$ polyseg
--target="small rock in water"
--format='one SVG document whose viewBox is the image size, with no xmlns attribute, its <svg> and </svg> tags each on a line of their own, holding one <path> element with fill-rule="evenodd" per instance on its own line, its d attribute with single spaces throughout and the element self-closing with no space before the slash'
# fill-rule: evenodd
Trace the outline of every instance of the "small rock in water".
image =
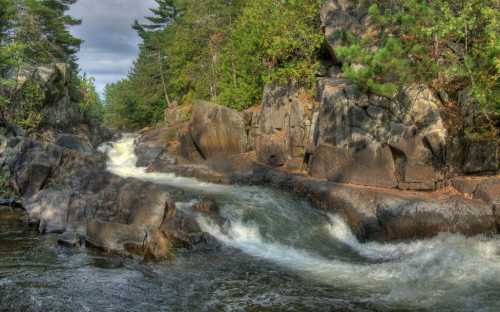
<svg viewBox="0 0 500 312">
<path fill-rule="evenodd" d="M 76 233 L 64 233 L 59 236 L 57 241 L 60 245 L 68 247 L 78 247 L 82 246 L 83 240 L 81 236 Z"/>
<path fill-rule="evenodd" d="M 197 203 L 192 206 L 193 210 L 204 213 L 217 213 L 218 211 L 218 206 L 215 200 L 211 199 L 203 199 L 201 202 Z"/>
</svg>

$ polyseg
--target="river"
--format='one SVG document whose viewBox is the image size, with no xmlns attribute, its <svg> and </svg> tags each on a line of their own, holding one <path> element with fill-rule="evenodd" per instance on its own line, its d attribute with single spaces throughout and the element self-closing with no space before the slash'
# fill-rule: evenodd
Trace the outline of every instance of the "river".
<svg viewBox="0 0 500 312">
<path fill-rule="evenodd" d="M 178 209 L 185 209 L 204 196 L 215 198 L 221 209 L 220 214 L 229 221 L 222 228 L 210 219 L 200 215 L 197 220 L 204 230 L 221 242 L 221 248 L 177 252 L 174 260 L 166 263 L 144 263 L 132 258 L 106 255 L 93 249 L 71 249 L 57 245 L 55 235 L 39 236 L 33 228 L 14 221 L 16 216 L 6 211 L 0 222 L 0 311 L 287 311 L 500 311 L 500 239 L 496 237 L 465 238 L 459 235 L 443 234 L 431 240 L 387 244 L 358 242 L 346 224 L 339 217 L 315 209 L 303 198 L 267 187 L 218 185 L 162 173 L 147 173 L 144 168 L 135 167 L 134 136 L 125 136 L 121 140 L 102 148 L 109 156 L 108 170 L 123 177 L 132 177 L 160 184 L 175 196 Z"/>
</svg>

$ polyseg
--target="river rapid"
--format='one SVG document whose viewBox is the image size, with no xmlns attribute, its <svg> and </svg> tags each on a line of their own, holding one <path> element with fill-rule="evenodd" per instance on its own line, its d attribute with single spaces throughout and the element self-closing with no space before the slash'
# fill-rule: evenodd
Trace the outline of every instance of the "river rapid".
<svg viewBox="0 0 500 312">
<path fill-rule="evenodd" d="M 443 234 L 430 240 L 387 244 L 359 242 L 340 217 L 314 209 L 304 198 L 267 187 L 218 185 L 162 173 L 147 173 L 145 168 L 135 167 L 134 136 L 126 135 L 119 141 L 101 147 L 109 155 L 108 170 L 118 175 L 154 182 L 169 190 L 177 201 L 177 209 L 187 209 L 202 197 L 209 196 L 218 202 L 222 217 L 229 220 L 221 227 L 207 217 L 199 215 L 197 220 L 202 228 L 222 244 L 219 249 L 179 251 L 171 262 L 154 264 L 141 263 L 138 259 L 106 255 L 91 249 L 69 249 L 57 245 L 55 235 L 39 236 L 35 230 L 20 223 L 11 212 L 1 212 L 0 223 L 0 311 L 312 311 L 500 311 L 500 237 L 481 237 L 467 238 L 457 235 Z"/>
</svg>

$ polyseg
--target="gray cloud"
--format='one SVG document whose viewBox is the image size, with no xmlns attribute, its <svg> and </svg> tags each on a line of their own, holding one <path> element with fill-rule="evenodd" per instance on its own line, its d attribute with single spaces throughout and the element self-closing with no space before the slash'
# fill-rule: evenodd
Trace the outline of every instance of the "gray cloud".
<svg viewBox="0 0 500 312">
<path fill-rule="evenodd" d="M 69 14 L 82 20 L 82 25 L 73 28 L 72 32 L 77 36 L 85 41 L 78 55 L 81 69 L 88 74 L 95 77 L 98 90 L 102 92 L 105 84 L 117 81 L 125 77 L 138 53 L 138 46 L 140 39 L 131 27 L 135 19 L 141 20 L 145 15 L 149 15 L 149 8 L 154 6 L 154 0 L 80 0 L 71 7 Z"/>
</svg>

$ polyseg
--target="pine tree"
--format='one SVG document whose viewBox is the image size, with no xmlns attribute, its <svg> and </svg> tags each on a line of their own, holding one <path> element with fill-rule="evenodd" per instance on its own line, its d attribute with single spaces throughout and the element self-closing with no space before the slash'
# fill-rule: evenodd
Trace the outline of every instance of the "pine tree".
<svg viewBox="0 0 500 312">
<path fill-rule="evenodd" d="M 167 106 L 171 106 L 171 103 L 168 91 L 164 67 L 165 57 L 162 52 L 161 41 L 161 31 L 167 26 L 174 21 L 179 14 L 179 10 L 177 9 L 173 0 L 155 0 L 158 6 L 158 7 L 149 9 L 154 15 L 145 18 L 151 23 L 147 24 L 142 24 L 135 20 L 133 27 L 138 33 L 143 40 L 143 43 L 141 47 L 141 54 L 149 58 L 147 54 L 153 55 L 154 61 L 159 67 L 160 76 L 163 94 Z"/>
<path fill-rule="evenodd" d="M 67 26 L 79 25 L 81 21 L 65 14 L 76 0 L 24 0 L 17 3 L 17 13 L 15 30 L 17 39 L 27 44 L 29 51 L 27 51 L 28 58 L 48 62 L 52 60 L 67 61 L 72 61 L 81 44 L 81 40 L 72 36 Z"/>
</svg>

